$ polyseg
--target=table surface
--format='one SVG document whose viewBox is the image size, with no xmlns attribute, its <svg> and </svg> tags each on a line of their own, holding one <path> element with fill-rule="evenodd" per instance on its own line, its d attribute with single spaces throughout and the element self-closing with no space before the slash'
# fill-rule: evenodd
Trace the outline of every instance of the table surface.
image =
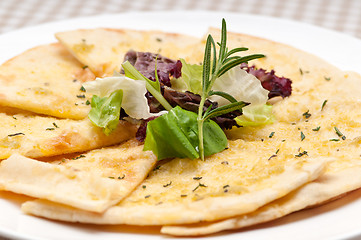
<svg viewBox="0 0 361 240">
<path fill-rule="evenodd" d="M 235 13 L 244 13 L 284 18 L 304 22 L 339 31 L 356 37 L 361 38 L 361 0 L 251 0 L 153 0 L 50 0 L 0 0 L 0 33 L 38 24 L 72 18 L 86 16 L 92 16 L 101 14 L 118 13 L 133 11 L 150 11 L 195 10 L 228 11 Z"/>
<path fill-rule="evenodd" d="M 353 36 L 357 38 L 361 38 L 361 0 L 251 0 L 152 0 L 60 0 L 0 0 L 0 34 L 14 30 L 43 23 L 85 16 L 93 16 L 103 14 L 110 14 L 134 11 L 158 11 L 191 10 L 228 11 L 234 13 L 241 13 L 260 15 L 294 20 L 311 24 L 338 31 Z M 0 240 L 6 239 L 0 236 Z"/>
</svg>

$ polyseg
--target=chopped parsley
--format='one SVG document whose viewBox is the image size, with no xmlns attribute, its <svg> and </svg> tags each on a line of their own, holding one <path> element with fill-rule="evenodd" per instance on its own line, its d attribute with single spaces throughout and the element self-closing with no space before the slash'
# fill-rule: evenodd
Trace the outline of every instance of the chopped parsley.
<svg viewBox="0 0 361 240">
<path fill-rule="evenodd" d="M 326 81 L 330 81 L 331 79 L 331 77 L 328 77 L 324 76 L 324 78 Z"/>
<path fill-rule="evenodd" d="M 269 136 L 269 138 L 272 138 L 274 136 L 275 132 L 271 132 Z"/>
<path fill-rule="evenodd" d="M 86 156 L 82 154 L 74 158 L 71 159 L 73 160 L 78 160 L 78 159 L 86 157 Z"/>
<path fill-rule="evenodd" d="M 198 180 L 202 179 L 202 177 L 193 177 L 194 180 Z"/>
<path fill-rule="evenodd" d="M 192 190 L 192 192 L 196 191 L 199 187 L 208 187 L 204 184 L 200 183 Z"/>
<path fill-rule="evenodd" d="M 82 85 L 81 88 L 79 90 L 83 92 L 86 92 L 86 90 Z"/>
<path fill-rule="evenodd" d="M 304 114 L 303 112 L 303 116 L 307 119 L 311 117 L 311 113 L 310 115 L 309 110 L 307 110 Z"/>
<path fill-rule="evenodd" d="M 314 131 L 319 131 L 321 127 L 319 126 L 313 129 L 311 130 Z"/>
<path fill-rule="evenodd" d="M 172 183 L 172 181 L 170 181 L 170 182 L 164 185 L 163 186 L 163 187 L 167 187 L 171 185 Z"/>
<path fill-rule="evenodd" d="M 83 98 L 87 97 L 83 94 L 81 95 L 76 95 L 77 98 Z"/>
<path fill-rule="evenodd" d="M 328 100 L 325 100 L 322 105 L 321 108 L 321 112 L 323 110 Z"/>
<path fill-rule="evenodd" d="M 46 128 L 46 130 L 50 131 L 55 130 L 55 128 Z"/>
<path fill-rule="evenodd" d="M 295 157 L 302 157 L 303 155 L 307 155 L 308 157 L 308 155 L 307 151 L 303 151 L 303 152 L 298 153 L 300 154 L 295 155 Z"/>
<path fill-rule="evenodd" d="M 306 74 L 310 72 L 308 71 L 303 71 L 300 67 L 299 69 L 300 73 L 302 76 L 305 72 Z"/>
<path fill-rule="evenodd" d="M 301 136 L 301 140 L 302 142 L 305 138 L 305 136 L 303 132 L 301 131 L 300 136 Z"/>
<path fill-rule="evenodd" d="M 55 128 L 59 128 L 57 124 L 54 122 L 52 123 Z"/>
<path fill-rule="evenodd" d="M 274 154 L 268 158 L 268 161 L 275 157 L 278 157 L 276 156 L 278 155 Z"/>
<path fill-rule="evenodd" d="M 19 133 L 9 134 L 8 137 L 12 137 L 22 135 L 26 135 L 24 133 L 20 132 Z"/>
<path fill-rule="evenodd" d="M 340 137 L 341 137 L 342 140 L 345 140 L 346 138 L 346 136 L 342 133 L 340 131 L 337 127 L 334 127 L 336 134 Z"/>
</svg>

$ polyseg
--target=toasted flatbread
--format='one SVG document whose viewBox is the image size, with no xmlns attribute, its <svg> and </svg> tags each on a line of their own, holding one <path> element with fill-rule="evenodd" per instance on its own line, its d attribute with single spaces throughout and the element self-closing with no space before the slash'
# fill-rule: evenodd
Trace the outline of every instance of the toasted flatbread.
<svg viewBox="0 0 361 240">
<path fill-rule="evenodd" d="M 0 159 L 5 159 L 14 153 L 18 153 L 28 157 L 36 158 L 41 157 L 59 155 L 68 153 L 81 152 L 101 147 L 117 144 L 134 137 L 136 130 L 136 126 L 124 121 L 120 121 L 118 127 L 111 135 L 107 136 L 103 133 L 102 129 L 92 124 L 89 119 L 78 120 L 66 119 L 61 119 L 50 117 L 37 115 L 30 112 L 12 108 L 0 108 Z"/>
<path fill-rule="evenodd" d="M 111 206 L 117 203 L 125 197 L 145 178 L 156 162 L 156 158 L 150 151 L 144 152 L 142 149 L 135 141 L 129 141 L 123 145 L 91 151 L 71 158 L 52 158 L 45 162 L 28 158 L 15 154 L 0 163 L 0 189 L 31 196 L 50 200 L 93 212 L 102 212 Z"/>
<path fill-rule="evenodd" d="M 204 161 L 185 159 L 174 159 L 161 165 L 150 173 L 149 177 L 128 197 L 117 205 L 110 208 L 101 214 L 97 214 L 40 200 L 25 203 L 21 209 L 27 213 L 54 219 L 67 221 L 104 224 L 162 225 L 175 224 L 196 223 L 202 221 L 211 221 L 253 211 L 269 202 L 288 194 L 292 190 L 318 177 L 323 171 L 325 164 L 324 159 L 300 158 L 290 157 L 286 155 L 274 159 L 268 160 L 275 150 L 273 144 L 261 144 L 261 142 L 246 142 L 241 139 L 230 143 L 229 149 L 211 156 Z M 289 151 L 298 152 L 290 146 Z"/>
<path fill-rule="evenodd" d="M 180 34 L 160 32 L 161 31 L 141 31 L 126 29 L 113 29 L 99 28 L 97 29 L 84 29 L 57 33 L 56 38 L 82 63 L 90 68 L 96 75 L 100 77 L 113 75 L 113 71 L 119 71 L 124 60 L 125 53 L 130 50 L 158 53 L 166 57 L 173 59 L 185 58 L 189 62 L 200 63 L 203 59 L 199 59 L 199 53 L 197 50 L 202 48 L 202 42 L 197 38 Z M 198 54 L 197 58 L 194 57 Z M 200 53 L 203 53 L 202 49 Z"/>
<path fill-rule="evenodd" d="M 85 103 L 89 98 L 86 92 L 81 91 L 82 82 L 94 80 L 95 76 L 90 70 L 80 63 L 59 43 L 54 43 L 33 48 L 7 61 L 0 66 L 0 106 L 4 106 L 13 107 L 30 111 L 37 113 L 63 118 L 82 119 L 86 117 L 91 107 Z"/>
<path fill-rule="evenodd" d="M 241 43 L 255 51 L 261 51 L 267 55 L 266 59 L 258 62 L 256 66 L 276 68 L 291 77 L 293 81 L 293 91 L 292 96 L 274 105 L 274 110 L 278 120 L 275 124 L 259 128 L 245 128 L 229 132 L 229 136 L 236 138 L 240 136 L 250 142 L 260 138 L 270 132 L 276 132 L 272 138 L 276 144 L 279 142 L 300 139 L 299 146 L 307 151 L 309 156 L 331 156 L 336 159 L 329 164 L 324 174 L 319 179 L 304 186 L 288 195 L 265 206 L 250 214 L 242 215 L 222 221 L 183 226 L 166 226 L 161 229 L 163 233 L 182 236 L 210 234 L 224 230 L 237 229 L 272 220 L 307 207 L 323 203 L 329 200 L 361 187 L 361 165 L 360 161 L 361 131 L 361 91 L 358 87 L 361 83 L 361 76 L 356 73 L 340 71 L 335 67 L 311 55 L 281 44 L 258 38 L 237 34 L 229 34 L 229 44 L 239 45 Z M 301 131 L 305 137 L 301 142 Z M 336 131 L 335 127 L 339 130 L 339 135 Z M 298 68 L 303 68 L 301 72 Z M 286 63 L 294 63 L 290 65 Z"/>
<path fill-rule="evenodd" d="M 197 236 L 210 234 L 227 230 L 238 229 L 255 225 L 277 219 L 293 212 L 298 211 L 311 206 L 321 204 L 330 200 L 337 198 L 339 193 L 346 193 L 360 187 L 359 179 L 354 177 L 360 174 L 361 166 L 355 166 L 351 168 L 345 168 L 338 171 L 329 171 L 313 182 L 309 183 L 284 197 L 262 207 L 254 212 L 236 217 L 214 222 L 204 222 L 200 224 L 169 226 L 163 226 L 161 230 L 162 233 L 176 236 Z M 355 159 L 353 162 L 359 161 Z"/>
</svg>

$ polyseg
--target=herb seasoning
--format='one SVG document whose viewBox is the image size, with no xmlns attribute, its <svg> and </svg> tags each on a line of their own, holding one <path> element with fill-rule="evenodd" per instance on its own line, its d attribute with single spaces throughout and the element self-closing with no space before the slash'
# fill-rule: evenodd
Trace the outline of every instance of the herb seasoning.
<svg viewBox="0 0 361 240">
<path fill-rule="evenodd" d="M 321 127 L 319 126 L 313 129 L 311 130 L 314 131 L 319 131 Z"/>
<path fill-rule="evenodd" d="M 8 137 L 12 137 L 22 135 L 26 135 L 24 133 L 20 132 L 19 133 L 9 134 Z"/>
<path fill-rule="evenodd" d="M 304 114 L 303 112 L 303 116 L 307 119 L 311 117 L 311 113 L 310 115 L 309 110 L 307 110 Z"/>
</svg>

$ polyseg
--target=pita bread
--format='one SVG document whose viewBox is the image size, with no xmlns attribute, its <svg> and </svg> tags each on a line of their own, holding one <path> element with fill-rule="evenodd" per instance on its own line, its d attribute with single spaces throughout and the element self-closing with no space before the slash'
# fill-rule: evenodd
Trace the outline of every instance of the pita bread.
<svg viewBox="0 0 361 240">
<path fill-rule="evenodd" d="M 91 151 L 77 156 L 73 158 L 61 158 L 61 160 L 48 159 L 48 163 L 31 159 L 16 154 L 1 162 L 0 167 L 0 189 L 23 194 L 34 197 L 46 199 L 94 212 L 100 212 L 117 203 L 125 197 L 145 178 L 156 162 L 156 157 L 150 152 L 146 152 L 142 151 L 142 146 L 138 146 L 137 142 L 131 141 L 119 146 Z"/>
<path fill-rule="evenodd" d="M 88 66 L 96 75 L 100 77 L 113 75 L 113 71 L 120 71 L 121 63 L 123 63 L 125 53 L 130 50 L 158 53 L 164 56 L 175 59 L 184 58 L 189 62 L 200 62 L 203 58 L 196 60 L 194 51 L 198 49 L 203 49 L 201 43 L 198 38 L 179 34 L 154 31 L 139 31 L 127 29 L 113 29 L 99 28 L 97 29 L 84 29 L 57 33 L 56 38 L 82 63 Z"/>
<path fill-rule="evenodd" d="M 360 174 L 361 166 L 353 166 L 355 167 L 342 169 L 338 171 L 329 171 L 313 182 L 309 183 L 284 197 L 262 207 L 254 212 L 236 217 L 216 222 L 205 222 L 200 224 L 172 226 L 163 226 L 161 230 L 162 233 L 176 236 L 196 236 L 210 234 L 222 231 L 242 228 L 270 221 L 282 217 L 286 215 L 303 209 L 313 205 L 321 204 L 337 197 L 338 197 L 337 192 L 346 193 L 360 187 L 359 179 L 354 177 Z"/>
<path fill-rule="evenodd" d="M 49 115 L 61 118 L 84 119 L 88 114 L 90 107 L 85 103 L 89 96 L 84 92 L 80 90 L 83 82 L 87 81 L 94 80 L 95 76 L 89 69 L 85 68 L 59 43 L 54 43 L 33 48 L 7 61 L 0 66 L 0 105 L 22 109 L 37 113 Z"/>
<path fill-rule="evenodd" d="M 321 174 L 325 165 L 324 159 L 314 159 L 306 157 L 292 160 L 296 157 L 282 156 L 268 160 L 275 150 L 273 144 L 266 143 L 261 145 L 260 142 L 247 142 L 238 140 L 230 143 L 229 149 L 211 156 L 204 161 L 197 161 L 186 159 L 174 159 L 163 164 L 150 173 L 148 177 L 132 194 L 117 205 L 110 208 L 101 214 L 97 214 L 63 206 L 41 200 L 25 203 L 22 208 L 24 212 L 53 219 L 76 222 L 104 224 L 157 225 L 172 224 L 181 224 L 217 220 L 253 211 L 269 202 L 281 197 L 305 183 L 313 180 Z"/>
<path fill-rule="evenodd" d="M 350 72 L 343 72 L 313 56 L 287 46 L 261 39 L 232 33 L 229 37 L 229 43 L 237 44 L 240 40 L 245 46 L 252 46 L 254 51 L 261 51 L 267 55 L 267 59 L 257 63 L 261 67 L 269 66 L 276 61 L 279 69 L 292 76 L 294 91 L 290 97 L 274 105 L 274 109 L 278 120 L 275 124 L 259 128 L 247 128 L 239 129 L 235 132 L 229 132 L 230 136 L 235 137 L 239 136 L 250 141 L 260 138 L 268 132 L 275 131 L 275 135 L 272 139 L 276 142 L 300 139 L 300 132 L 304 132 L 305 138 L 299 146 L 306 150 L 310 156 L 331 156 L 336 159 L 329 164 L 324 174 L 314 182 L 309 183 L 288 195 L 265 206 L 252 213 L 216 222 L 184 226 L 166 226 L 161 229 L 162 233 L 183 236 L 209 234 L 225 230 L 241 228 L 272 220 L 307 207 L 323 203 L 361 187 L 361 166 L 360 162 L 361 128 L 361 91 L 358 87 L 361 83 L 361 75 Z M 347 139 L 343 140 L 336 132 L 335 127 L 340 130 Z M 302 66 L 304 70 L 303 75 L 298 71 L 297 66 Z M 311 115 L 308 119 L 302 114 L 308 111 Z M 288 65 L 287 62 L 295 62 L 294 65 Z"/>
<path fill-rule="evenodd" d="M 88 118 L 82 120 L 60 119 L 44 116 L 37 115 L 33 113 L 12 108 L 0 108 L 0 159 L 5 159 L 14 153 L 18 153 L 28 157 L 36 158 L 40 157 L 87 151 L 95 148 L 117 144 L 134 137 L 136 130 L 136 126 L 122 120 L 117 128 L 110 136 L 106 136 L 101 129 L 93 125 Z"/>
</svg>

